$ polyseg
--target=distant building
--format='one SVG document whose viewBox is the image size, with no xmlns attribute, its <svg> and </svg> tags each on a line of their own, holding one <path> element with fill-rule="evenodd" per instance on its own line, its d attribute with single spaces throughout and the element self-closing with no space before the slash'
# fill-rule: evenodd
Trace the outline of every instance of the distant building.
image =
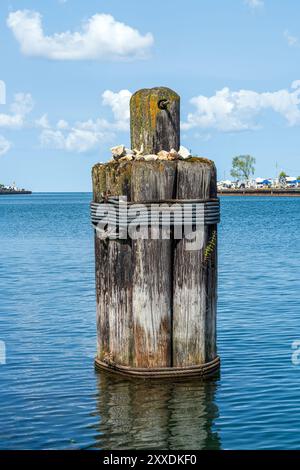
<svg viewBox="0 0 300 470">
<path fill-rule="evenodd" d="M 259 177 L 255 179 L 250 179 L 246 181 L 239 180 L 235 181 L 225 180 L 219 181 L 217 184 L 219 190 L 230 189 L 258 189 L 275 188 L 279 189 L 290 188 L 300 188 L 300 178 L 299 180 L 295 177 L 286 176 L 282 176 L 277 178 L 263 178 Z"/>
<path fill-rule="evenodd" d="M 234 187 L 234 183 L 232 181 L 228 180 L 224 180 L 217 183 L 218 190 L 219 189 L 230 189 Z"/>
<path fill-rule="evenodd" d="M 270 187 L 273 185 L 273 181 L 272 179 L 256 178 L 256 186 L 257 188 Z"/>
<path fill-rule="evenodd" d="M 296 187 L 298 181 L 296 177 L 292 177 L 288 176 L 284 179 L 286 179 L 286 186 L 291 187 Z"/>
</svg>

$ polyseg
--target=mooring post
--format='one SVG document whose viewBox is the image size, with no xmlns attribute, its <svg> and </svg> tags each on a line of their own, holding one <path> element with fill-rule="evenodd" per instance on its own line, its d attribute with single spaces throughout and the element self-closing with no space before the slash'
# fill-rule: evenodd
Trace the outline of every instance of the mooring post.
<svg viewBox="0 0 300 470">
<path fill-rule="evenodd" d="M 98 344 L 96 366 L 120 373 L 134 375 L 138 377 L 162 377 L 207 375 L 218 369 L 219 363 L 216 348 L 217 230 L 218 203 L 216 185 L 216 171 L 213 161 L 201 158 L 180 159 L 180 155 L 174 156 L 180 145 L 180 97 L 170 89 L 164 87 L 137 91 L 130 100 L 132 149 L 136 149 L 136 157 L 121 157 L 106 164 L 97 164 L 93 169 L 93 211 L 95 224 L 95 210 L 110 198 L 114 199 L 126 196 L 130 209 L 138 210 L 141 204 L 158 207 L 161 202 L 180 205 L 193 201 L 204 218 L 202 225 L 195 227 L 203 241 L 197 249 L 189 249 L 190 240 L 174 238 L 174 228 L 161 223 L 151 226 L 151 222 L 141 225 L 137 236 L 130 236 L 130 226 L 126 237 L 100 237 L 96 229 L 95 243 Z M 195 220 L 191 219 L 192 231 Z M 161 157 L 152 158 L 161 152 Z M 146 155 L 153 156 L 149 160 Z"/>
<path fill-rule="evenodd" d="M 178 152 L 180 145 L 180 96 L 169 88 L 161 87 L 150 89 L 143 89 L 138 91 L 132 96 L 130 104 L 131 130 L 131 145 L 132 149 L 138 149 L 143 148 L 144 154 L 156 154 L 162 150 L 169 150 L 174 149 Z"/>
</svg>

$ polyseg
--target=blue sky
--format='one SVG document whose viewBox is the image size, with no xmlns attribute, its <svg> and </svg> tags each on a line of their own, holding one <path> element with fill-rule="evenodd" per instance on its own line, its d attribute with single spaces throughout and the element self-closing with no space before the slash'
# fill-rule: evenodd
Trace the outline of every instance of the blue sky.
<svg viewBox="0 0 300 470">
<path fill-rule="evenodd" d="M 300 175 L 300 16 L 300 3 L 293 0 L 171 0 L 144 2 L 133 0 L 86 1 L 64 0 L 1 0 L 0 21 L 0 42 L 1 60 L 0 79 L 6 84 L 6 104 L 0 104 L 0 182 L 8 184 L 13 182 L 36 191 L 87 191 L 91 189 L 90 173 L 93 163 L 110 159 L 110 147 L 120 143 L 129 144 L 128 105 L 130 94 L 140 88 L 156 86 L 169 86 L 181 95 L 182 144 L 191 149 L 193 153 L 213 159 L 216 163 L 220 178 L 229 176 L 232 157 L 239 154 L 251 154 L 257 158 L 256 176 L 272 177 L 276 174 L 276 167 L 296 176 Z"/>
</svg>

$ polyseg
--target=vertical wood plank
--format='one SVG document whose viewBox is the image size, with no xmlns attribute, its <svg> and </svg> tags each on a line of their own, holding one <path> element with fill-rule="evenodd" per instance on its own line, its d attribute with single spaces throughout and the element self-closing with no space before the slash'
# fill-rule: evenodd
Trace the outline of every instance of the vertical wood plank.
<svg viewBox="0 0 300 470">
<path fill-rule="evenodd" d="M 210 225 L 208 228 L 208 239 L 212 239 L 215 233 L 216 241 L 215 248 L 207 262 L 207 270 L 208 274 L 207 279 L 207 300 L 208 298 L 206 313 L 206 362 L 209 362 L 215 359 L 217 355 L 217 342 L 216 344 L 217 336 L 216 326 L 217 314 L 217 298 L 218 276 L 218 249 L 217 245 L 218 241 L 217 231 L 217 225 Z M 217 177 L 216 168 L 213 164 L 211 172 L 210 198 L 217 198 Z"/>
<path fill-rule="evenodd" d="M 133 279 L 132 304 L 134 346 L 133 363 L 134 367 L 171 367 L 172 283 L 172 239 L 140 239 L 132 241 Z M 172 162 L 135 162 L 133 166 L 132 185 L 132 199 L 139 202 L 152 200 L 169 199 L 173 198 L 176 178 L 176 164 Z M 169 235 L 163 228 L 160 237 Z M 142 230 L 144 236 L 148 228 Z"/>
<path fill-rule="evenodd" d="M 96 272 L 97 310 L 98 350 L 98 358 L 102 361 L 109 363 L 117 363 L 123 365 L 129 365 L 131 361 L 132 339 L 132 257 L 130 240 L 101 240 L 95 234 Z M 120 164 L 108 164 L 103 167 L 98 166 L 94 167 L 93 175 L 94 187 L 94 200 L 99 201 L 102 193 L 107 191 L 114 195 L 126 195 L 130 201 L 131 173 L 131 166 L 129 162 Z"/>
<path fill-rule="evenodd" d="M 209 239 L 210 228 L 204 226 L 204 245 L 201 250 L 187 251 L 187 240 L 181 240 L 176 243 L 174 255 L 173 315 L 173 365 L 177 367 L 205 364 L 208 356 L 214 356 L 214 346 L 212 341 L 208 342 L 207 335 L 208 324 L 212 336 L 215 320 L 215 311 L 212 307 L 213 301 L 210 297 L 210 289 L 216 280 L 212 272 L 212 266 L 204 265 L 204 259 L 205 247 Z M 198 160 L 191 162 L 178 162 L 177 185 L 177 199 L 207 199 L 211 196 L 212 180 L 214 173 L 214 168 L 210 162 Z"/>
</svg>

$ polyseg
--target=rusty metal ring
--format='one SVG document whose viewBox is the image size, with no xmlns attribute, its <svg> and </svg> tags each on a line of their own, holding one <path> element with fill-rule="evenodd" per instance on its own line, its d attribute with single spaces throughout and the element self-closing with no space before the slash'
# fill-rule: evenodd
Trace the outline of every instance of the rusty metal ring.
<svg viewBox="0 0 300 470">
<path fill-rule="evenodd" d="M 164 99 L 160 99 L 158 102 L 158 108 L 162 110 L 166 110 L 170 102 L 168 101 L 170 100 Z"/>
</svg>

